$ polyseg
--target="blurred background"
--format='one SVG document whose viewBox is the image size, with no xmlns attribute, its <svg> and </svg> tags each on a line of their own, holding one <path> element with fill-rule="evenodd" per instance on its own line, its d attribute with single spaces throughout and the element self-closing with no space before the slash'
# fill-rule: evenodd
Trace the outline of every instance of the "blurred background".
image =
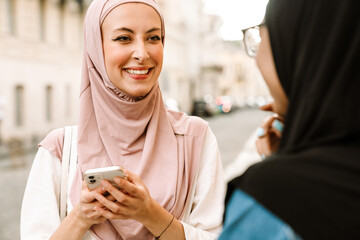
<svg viewBox="0 0 360 240">
<path fill-rule="evenodd" d="M 91 0 L 0 0 L 0 184 L 0 240 L 19 239 L 19 224 L 21 203 L 27 177 L 38 143 L 50 131 L 55 128 L 76 124 L 78 115 L 78 104 L 82 54 L 83 20 Z M 236 161 L 258 125 L 266 114 L 256 108 L 271 99 L 254 60 L 246 55 L 242 41 L 241 29 L 259 24 L 263 19 L 267 0 L 158 0 L 165 18 L 166 34 L 163 70 L 159 79 L 165 103 L 170 108 L 199 116 L 208 121 L 217 138 L 224 163 L 225 171 Z M 248 158 L 258 158 L 255 154 Z"/>
</svg>

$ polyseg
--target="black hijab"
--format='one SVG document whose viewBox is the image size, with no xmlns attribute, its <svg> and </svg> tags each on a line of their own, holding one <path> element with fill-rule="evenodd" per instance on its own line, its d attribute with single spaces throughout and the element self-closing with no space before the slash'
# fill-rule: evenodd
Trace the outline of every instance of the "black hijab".
<svg viewBox="0 0 360 240">
<path fill-rule="evenodd" d="M 289 106 L 285 122 L 285 127 L 278 152 L 262 162 L 251 167 L 241 176 L 230 182 L 228 188 L 227 201 L 236 187 L 249 194 L 268 209 L 287 223 L 304 239 L 360 239 L 360 0 L 269 0 L 265 20 L 268 27 L 275 65 L 282 85 L 289 99 Z"/>
</svg>

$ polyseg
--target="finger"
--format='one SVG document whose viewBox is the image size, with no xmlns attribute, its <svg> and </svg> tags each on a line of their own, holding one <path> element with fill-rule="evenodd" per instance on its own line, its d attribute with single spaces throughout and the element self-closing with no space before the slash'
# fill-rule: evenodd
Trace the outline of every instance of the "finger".
<svg viewBox="0 0 360 240">
<path fill-rule="evenodd" d="M 124 214 L 118 213 L 114 213 L 110 211 L 103 208 L 99 208 L 98 207 L 94 208 L 95 211 L 102 216 L 107 219 L 127 219 L 130 217 L 128 217 Z"/>
<path fill-rule="evenodd" d="M 262 159 L 263 160 L 270 155 L 271 155 L 271 148 L 267 140 L 266 141 L 267 137 L 266 138 L 262 138 L 257 140 L 256 142 L 256 146 L 259 154 Z"/>
<path fill-rule="evenodd" d="M 123 190 L 133 196 L 139 197 L 141 194 L 138 188 L 147 189 L 141 178 L 137 175 L 127 170 L 126 169 L 126 174 L 127 178 L 120 179 L 116 180 L 119 181 L 123 184 L 126 184 L 123 186 L 119 186 L 125 188 L 127 189 L 125 190 Z"/>
<path fill-rule="evenodd" d="M 114 201 L 112 202 L 117 201 L 114 196 L 113 197 L 110 193 L 109 195 L 105 196 L 109 201 Z"/>
<path fill-rule="evenodd" d="M 104 208 L 104 206 L 102 205 L 99 206 L 97 205 L 93 206 L 91 206 L 93 207 L 85 210 L 84 209 L 84 214 L 86 214 L 86 217 L 90 219 L 98 219 L 102 217 L 102 215 L 94 209 L 97 208 Z"/>
<path fill-rule="evenodd" d="M 117 201 L 123 204 L 128 205 L 128 204 L 130 200 L 130 196 L 122 192 L 124 190 L 120 190 L 108 182 L 109 181 L 104 180 L 103 182 L 102 180 L 102 185 L 116 200 Z M 124 181 L 126 181 L 125 179 Z"/>
<path fill-rule="evenodd" d="M 255 143 L 257 151 L 260 156 L 263 161 L 265 158 L 266 157 L 261 144 L 259 140 L 256 140 Z"/>
<path fill-rule="evenodd" d="M 260 110 L 267 111 L 273 111 L 273 102 L 266 104 L 259 107 Z"/>
<path fill-rule="evenodd" d="M 278 115 L 274 114 L 266 117 L 261 125 L 261 127 L 267 130 L 267 131 L 271 128 L 272 122 L 276 119 Z"/>
<path fill-rule="evenodd" d="M 269 134 L 269 133 L 272 129 L 276 129 L 274 130 L 278 132 L 275 134 L 281 136 L 281 134 L 278 134 L 282 132 L 284 126 L 283 121 L 284 121 L 282 117 L 281 118 L 278 114 L 274 114 L 270 116 L 268 116 L 266 117 L 260 127 L 260 128 L 257 129 L 257 135 L 258 137 L 262 137 Z"/>
<path fill-rule="evenodd" d="M 114 213 L 121 213 L 125 211 L 124 205 L 123 207 L 121 204 L 121 203 L 110 201 L 106 198 L 100 194 L 96 194 L 96 199 L 106 207 L 106 208 L 110 210 Z"/>
<path fill-rule="evenodd" d="M 264 137 L 267 133 L 267 132 L 264 128 L 260 127 L 256 130 L 256 134 L 258 138 Z"/>
<path fill-rule="evenodd" d="M 100 217 L 96 219 L 96 220 L 94 224 L 99 224 L 104 222 L 108 219 L 107 218 L 103 216 L 99 213 L 100 215 Z"/>
<path fill-rule="evenodd" d="M 87 188 L 85 190 L 84 188 L 81 192 L 81 194 L 80 201 L 83 203 L 90 203 L 94 201 L 95 199 L 94 193 L 93 195 Z"/>
<path fill-rule="evenodd" d="M 103 222 L 104 220 L 104 216 L 102 216 L 102 214 L 95 210 L 98 208 L 102 209 L 103 208 L 105 207 L 98 206 L 94 206 L 91 210 L 92 211 L 87 214 L 86 215 L 87 218 L 92 220 L 93 221 L 95 220 L 97 222 Z"/>
<path fill-rule="evenodd" d="M 282 132 L 284 128 L 284 124 L 279 120 L 281 119 L 274 119 L 274 120 L 271 124 L 271 128 L 272 132 L 273 132 L 279 137 L 283 136 L 282 135 Z"/>
<path fill-rule="evenodd" d="M 139 192 L 138 188 L 134 183 L 124 179 L 117 177 L 115 178 L 114 179 L 115 183 L 120 187 L 122 192 L 130 195 L 135 197 L 139 197 Z"/>
<path fill-rule="evenodd" d="M 96 199 L 95 194 L 94 197 L 95 198 L 93 202 L 89 203 L 85 203 L 87 204 L 91 207 L 88 207 L 92 209 L 96 206 L 100 207 L 104 207 L 104 205 Z M 102 195 L 103 196 L 109 201 L 115 202 L 116 200 L 113 196 L 109 194 L 109 195 L 106 196 Z"/>
<path fill-rule="evenodd" d="M 82 199 L 81 201 L 85 203 L 89 203 L 95 200 L 95 194 L 97 193 L 102 194 L 106 193 L 106 190 L 101 187 L 99 187 L 95 189 L 90 191 L 87 186 L 86 182 L 84 180 L 82 183 L 81 199 Z"/>
<path fill-rule="evenodd" d="M 79 204 L 80 210 L 83 216 L 86 216 L 86 218 L 93 219 L 95 219 L 101 217 L 94 209 L 96 207 L 100 207 L 100 208 L 104 207 L 100 202 L 96 200 L 91 203 L 81 203 Z"/>
<path fill-rule="evenodd" d="M 137 175 L 133 174 L 133 173 L 126 169 L 124 169 L 125 175 L 124 179 L 125 179 L 130 182 L 133 183 L 136 181 Z"/>
<path fill-rule="evenodd" d="M 269 131 L 270 131 L 272 120 L 272 116 L 267 116 L 261 125 L 256 131 L 256 134 L 258 138 L 261 138 L 267 136 Z"/>
</svg>

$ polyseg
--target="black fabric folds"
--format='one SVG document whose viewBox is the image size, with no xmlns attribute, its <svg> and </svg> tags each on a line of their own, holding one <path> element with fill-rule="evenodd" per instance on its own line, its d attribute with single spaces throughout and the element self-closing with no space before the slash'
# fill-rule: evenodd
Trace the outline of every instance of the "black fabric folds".
<svg viewBox="0 0 360 240">
<path fill-rule="evenodd" d="M 282 85 L 289 99 L 289 107 L 285 122 L 285 127 L 278 152 L 262 162 L 251 167 L 242 175 L 229 183 L 227 200 L 234 189 L 239 188 L 251 195 L 272 212 L 286 222 L 304 239 L 360 239 L 360 65 L 360 0 L 269 0 L 265 19 L 269 32 L 275 65 Z"/>
</svg>

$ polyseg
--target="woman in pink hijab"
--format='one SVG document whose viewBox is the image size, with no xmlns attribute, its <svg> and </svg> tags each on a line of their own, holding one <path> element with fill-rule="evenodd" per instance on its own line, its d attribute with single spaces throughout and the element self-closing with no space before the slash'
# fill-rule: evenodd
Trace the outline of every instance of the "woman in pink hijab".
<svg viewBox="0 0 360 240">
<path fill-rule="evenodd" d="M 158 81 L 162 66 L 165 35 L 164 20 L 156 2 L 152 0 L 94 0 L 89 8 L 85 20 L 85 31 L 84 52 L 80 100 L 80 114 L 78 126 L 78 160 L 76 172 L 70 182 L 67 216 L 61 223 L 58 205 L 62 150 L 64 135 L 63 129 L 54 130 L 41 143 L 30 174 L 24 197 L 21 221 L 21 235 L 22 239 L 162 239 L 215 239 L 221 230 L 224 195 L 224 184 L 221 161 L 216 141 L 206 122 L 196 117 L 190 117 L 183 113 L 167 110 L 164 105 Z M 83 175 L 86 170 L 105 166 L 122 166 L 126 170 L 127 179 L 114 178 L 121 190 L 106 181 L 97 189 L 90 191 L 83 180 Z"/>
</svg>

